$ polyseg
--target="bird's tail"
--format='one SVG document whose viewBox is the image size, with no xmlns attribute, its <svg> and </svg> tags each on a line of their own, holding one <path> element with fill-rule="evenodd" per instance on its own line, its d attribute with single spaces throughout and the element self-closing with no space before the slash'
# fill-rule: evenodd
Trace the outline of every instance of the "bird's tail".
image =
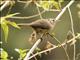
<svg viewBox="0 0 80 60">
<path fill-rule="evenodd" d="M 24 27 L 29 27 L 31 25 L 27 23 L 20 23 L 16 25 Z"/>
</svg>

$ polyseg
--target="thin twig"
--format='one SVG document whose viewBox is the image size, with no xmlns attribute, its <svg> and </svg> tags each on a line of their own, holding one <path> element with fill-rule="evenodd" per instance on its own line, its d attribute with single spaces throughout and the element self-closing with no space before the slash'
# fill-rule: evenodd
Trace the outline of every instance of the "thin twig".
<svg viewBox="0 0 80 60">
<path fill-rule="evenodd" d="M 17 0 L 17 2 L 24 3 L 26 4 L 26 2 L 31 2 L 31 0 L 29 1 L 25 1 L 27 0 L 23 1 Z"/>
<path fill-rule="evenodd" d="M 55 9 L 49 9 L 49 11 L 58 12 L 62 11 L 61 10 Z M 47 11 L 47 10 L 46 9 L 46 11 Z"/>
<path fill-rule="evenodd" d="M 56 41 L 61 45 L 64 50 L 68 60 L 70 60 L 70 59 L 67 52 L 66 51 L 64 47 L 65 46 L 62 46 L 60 41 L 54 36 L 52 34 L 48 33 L 53 39 L 54 37 Z"/>
<path fill-rule="evenodd" d="M 73 37 L 75 37 L 74 28 L 72 16 L 69 6 L 68 9 L 71 21 L 71 28 Z M 73 48 L 74 46 L 74 51 L 73 60 L 75 60 L 76 49 L 75 45 L 76 46 L 75 42 L 76 42 L 75 38 L 72 43 L 73 45 L 74 43 Z"/>
<path fill-rule="evenodd" d="M 37 14 L 27 17 L 11 17 L 9 18 L 21 19 L 27 19 L 39 16 L 39 14 Z M 44 10 L 40 13 L 42 14 L 46 11 Z"/>
<path fill-rule="evenodd" d="M 40 19 L 42 19 L 42 15 L 41 14 L 38 6 L 36 6 L 40 17 Z"/>
<path fill-rule="evenodd" d="M 36 49 L 38 45 L 41 41 L 41 39 L 38 39 L 36 43 L 35 43 L 27 54 L 25 58 L 23 59 L 25 60 L 29 60 L 30 53 L 31 55 L 35 49 L 35 47 Z"/>
<path fill-rule="evenodd" d="M 59 19 L 66 10 L 67 8 L 71 6 L 74 1 L 75 0 L 70 1 L 65 7 L 64 7 L 60 13 L 61 14 L 57 14 L 59 15 L 55 18 L 55 20 L 59 20 Z M 35 15 L 27 17 L 11 17 L 9 18 L 21 19 L 27 19 L 32 18 L 40 15 L 38 14 Z M 45 12 L 45 10 L 41 12 L 41 14 Z"/>
<path fill-rule="evenodd" d="M 62 10 L 55 19 L 55 20 L 59 20 L 60 16 L 61 17 L 68 7 L 70 7 L 74 1 L 75 0 L 73 0 L 69 2 Z"/>
<path fill-rule="evenodd" d="M 10 5 L 9 9 L 7 13 L 7 15 L 10 13 L 14 3 L 16 2 L 14 1 L 10 1 Z"/>
<path fill-rule="evenodd" d="M 1 6 L 0 11 L 1 11 L 8 5 L 10 1 L 5 1 L 5 3 Z"/>
<path fill-rule="evenodd" d="M 28 58 L 30 59 L 40 54 L 44 53 L 48 51 L 54 50 L 55 49 L 66 45 L 66 43 L 62 43 L 62 44 L 55 46 L 46 50 L 44 50 L 40 52 L 36 53 L 33 55 Z M 75 39 L 79 37 L 80 37 L 80 34 L 78 34 L 78 35 L 67 41 L 67 43 L 69 43 L 73 41 Z"/>
<path fill-rule="evenodd" d="M 68 60 L 70 60 L 69 56 L 65 48 L 64 47 L 63 45 L 62 47 L 64 50 Z M 54 37 L 59 44 L 61 45 L 61 42 L 55 37 Z"/>
<path fill-rule="evenodd" d="M 26 3 L 24 7 L 25 8 L 29 6 L 29 4 L 33 1 L 31 0 L 30 1 L 26 1 Z"/>
</svg>

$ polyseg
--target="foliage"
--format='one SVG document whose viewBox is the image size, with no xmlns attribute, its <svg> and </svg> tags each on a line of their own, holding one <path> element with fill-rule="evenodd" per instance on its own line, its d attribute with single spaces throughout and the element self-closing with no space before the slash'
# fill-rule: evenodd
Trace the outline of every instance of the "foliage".
<svg viewBox="0 0 80 60">
<path fill-rule="evenodd" d="M 1 17 L 0 23 L 2 28 L 4 32 L 5 38 L 6 43 L 7 41 L 9 29 L 8 24 L 16 28 L 20 29 L 20 27 L 14 22 L 9 21 L 7 18 L 11 17 L 20 13 L 13 13 L 15 14 L 6 15 L 8 16 Z"/>
<path fill-rule="evenodd" d="M 0 51 L 1 55 L 0 56 L 1 60 L 8 60 L 8 53 L 4 50 L 1 48 L 0 47 L 1 50 Z"/>
<path fill-rule="evenodd" d="M 36 1 L 35 0 L 31 0 L 31 1 L 34 1 L 38 7 L 40 7 L 43 8 L 44 10 L 50 10 L 50 9 L 60 10 L 61 9 L 61 5 L 60 5 L 62 2 L 64 2 L 64 0 L 58 0 L 57 2 L 56 0 L 49 0 L 48 2 L 47 0 L 44 1 L 43 0 L 37 1 L 37 0 Z M 9 33 L 9 25 L 13 26 L 14 27 L 20 29 L 20 27 L 15 22 L 9 21 L 10 19 L 7 18 L 13 17 L 15 15 L 19 14 L 19 13 L 10 14 L 2 17 L 2 16 L 0 21 L 1 27 L 3 29 L 4 35 L 5 36 L 5 40 L 7 43 L 8 33 Z M 26 55 L 29 50 L 29 49 L 15 49 L 15 51 L 19 53 L 19 60 L 22 60 Z M 4 49 L 1 48 L 0 53 L 2 54 L 0 55 L 1 60 L 8 60 L 8 57 L 9 57 L 8 53 Z M 33 55 L 39 55 L 41 57 L 41 54 L 44 53 L 44 51 L 41 51 L 41 49 L 37 48 L 35 49 L 35 51 L 32 53 L 32 57 Z M 60 41 L 58 41 L 58 39 L 57 39 L 55 37 L 56 41 L 58 41 L 59 45 L 63 47 L 63 49 L 65 50 L 66 55 L 68 55 L 66 50 L 64 49 L 64 47 L 61 45 Z M 70 39 L 73 39 L 73 40 L 75 39 L 77 41 L 77 39 L 75 39 L 76 36 L 66 40 L 70 40 Z M 78 33 L 79 37 L 76 38 L 80 39 L 80 33 Z M 67 38 L 69 38 L 71 35 L 70 36 L 68 35 Z M 37 54 L 33 54 L 33 53 L 37 53 Z M 10 6 L 8 5 L 7 7 Z M 11 8 L 9 8 L 11 10 Z M 0 42 L 1 44 L 2 42 Z M 75 53 L 75 51 L 73 53 Z M 78 57 L 77 59 L 79 59 Z M 42 52 L 42 53 L 39 52 Z M 79 56 L 80 56 L 80 53 Z M 2 0 L 0 2 L 1 2 Z M 1 5 L 1 3 L 0 4 Z M 75 45 L 75 43 L 74 44 Z M 75 50 L 75 48 L 74 49 Z M 74 56 L 75 57 L 75 55 Z M 15 1 L 15 0 L 14 0 Z M 13 6 L 12 6 L 13 7 Z M 9 12 L 9 11 L 8 11 Z M 24 17 L 23 17 L 24 18 Z M 54 34 L 53 34 L 54 35 Z M 75 34 L 74 35 L 75 35 Z M 74 39 L 73 38 L 74 38 Z M 63 44 L 64 45 L 64 44 Z M 66 44 L 65 44 L 66 45 Z"/>
<path fill-rule="evenodd" d="M 15 51 L 19 53 L 19 59 L 23 59 L 26 55 L 29 50 L 30 49 L 17 49 L 16 47 Z M 37 48 L 36 47 L 35 52 L 37 52 L 37 53 L 41 51 L 41 49 Z M 41 54 L 38 55 L 41 56 Z"/>
<path fill-rule="evenodd" d="M 22 59 L 26 56 L 26 52 L 30 51 L 28 50 L 30 49 L 15 49 L 15 51 L 19 53 L 19 59 Z"/>
<path fill-rule="evenodd" d="M 59 2 L 61 4 L 62 1 L 63 3 L 63 0 L 56 1 L 54 0 L 44 1 L 40 0 L 42 1 L 38 1 L 40 2 L 35 4 L 39 7 L 41 7 L 45 10 L 48 10 L 53 8 L 54 7 L 59 10 L 60 10 Z"/>
</svg>

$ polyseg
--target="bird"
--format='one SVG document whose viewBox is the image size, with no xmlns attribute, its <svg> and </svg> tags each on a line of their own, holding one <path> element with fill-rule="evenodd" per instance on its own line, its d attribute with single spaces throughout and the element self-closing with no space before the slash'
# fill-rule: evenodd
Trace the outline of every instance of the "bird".
<svg viewBox="0 0 80 60">
<path fill-rule="evenodd" d="M 30 27 L 33 29 L 33 33 L 31 35 L 29 39 L 29 43 L 30 41 L 32 45 L 35 41 L 36 43 L 36 40 L 41 38 L 44 39 L 43 42 L 48 42 L 46 41 L 48 37 L 47 38 L 48 35 L 47 34 L 48 32 L 53 30 L 55 26 L 57 21 L 54 19 L 39 19 L 37 20 L 36 20 L 30 23 L 20 23 L 18 24 L 19 26 Z M 41 43 L 45 45 L 47 44 Z M 46 38 L 46 39 L 45 40 L 45 38 Z"/>
<path fill-rule="evenodd" d="M 43 20 L 40 19 L 35 21 L 34 21 L 30 23 L 20 23 L 17 25 L 22 26 L 28 27 L 27 26 L 31 27 L 38 33 L 42 32 L 42 33 L 53 29 L 55 25 L 56 21 L 51 19 L 41 19 Z"/>
</svg>

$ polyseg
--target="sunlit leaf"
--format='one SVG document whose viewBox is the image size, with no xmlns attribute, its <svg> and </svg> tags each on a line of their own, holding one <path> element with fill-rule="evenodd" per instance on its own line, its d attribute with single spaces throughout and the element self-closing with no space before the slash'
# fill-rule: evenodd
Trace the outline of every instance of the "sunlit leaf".
<svg viewBox="0 0 80 60">
<path fill-rule="evenodd" d="M 28 49 L 19 49 L 20 53 L 25 53 L 27 50 Z"/>
<path fill-rule="evenodd" d="M 39 48 L 34 49 L 37 51 L 41 51 L 41 49 Z"/>
<path fill-rule="evenodd" d="M 20 27 L 14 22 L 7 21 L 7 23 L 11 25 L 16 28 L 20 29 Z"/>
<path fill-rule="evenodd" d="M 23 59 L 26 55 L 26 53 L 24 53 L 20 55 Z"/>
<path fill-rule="evenodd" d="M 20 53 L 19 49 L 15 48 L 15 51 L 19 53 Z"/>
<path fill-rule="evenodd" d="M 48 8 L 49 10 L 49 2 L 47 1 L 42 1 L 40 4 L 43 8 L 47 10 Z"/>
<path fill-rule="evenodd" d="M 54 0 L 49 0 L 51 1 L 40 1 L 37 3 L 35 4 L 39 7 L 41 7 L 46 10 L 52 9 L 52 7 L 55 7 L 56 9 L 60 9 L 59 4 L 59 2 Z M 61 1 L 60 0 L 60 2 L 61 2 Z"/>
<path fill-rule="evenodd" d="M 8 24 L 9 24 L 16 28 L 20 29 L 20 28 L 15 22 L 11 22 L 6 19 L 15 15 L 20 14 L 18 13 L 13 13 L 15 14 L 10 14 L 6 16 L 0 18 L 1 20 L 0 21 L 1 27 L 3 30 L 5 36 L 5 40 L 7 43 L 8 33 L 8 29 L 9 31 Z"/>
<path fill-rule="evenodd" d="M 18 14 L 21 14 L 19 13 L 13 13 L 15 14 L 10 14 L 4 17 L 4 18 L 8 18 Z"/>
<path fill-rule="evenodd" d="M 1 24 L 1 26 L 4 32 L 5 38 L 6 43 L 7 41 L 9 29 L 7 24 L 6 23 L 2 23 L 4 24 Z"/>
<path fill-rule="evenodd" d="M 3 59 L 0 60 L 10 60 L 5 58 Z"/>
<path fill-rule="evenodd" d="M 17 50 L 18 54 L 19 52 L 20 58 L 24 58 L 26 55 L 27 51 L 29 51 L 29 49 L 15 49 L 16 52 Z"/>
<path fill-rule="evenodd" d="M 55 1 L 51 1 L 53 5 L 56 9 L 60 9 L 59 4 L 59 3 Z"/>
<path fill-rule="evenodd" d="M 1 51 L 1 55 L 0 56 L 1 60 L 7 60 L 8 54 L 7 52 L 2 49 Z"/>
</svg>

